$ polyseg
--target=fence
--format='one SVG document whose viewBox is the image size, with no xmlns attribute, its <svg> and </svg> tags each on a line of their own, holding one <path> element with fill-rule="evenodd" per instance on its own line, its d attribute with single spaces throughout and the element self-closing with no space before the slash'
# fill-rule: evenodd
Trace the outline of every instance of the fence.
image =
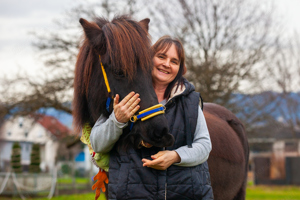
<svg viewBox="0 0 300 200">
<path fill-rule="evenodd" d="M 254 168 L 255 184 L 259 184 L 278 185 L 300 185 L 300 173 L 299 169 L 300 163 L 300 157 L 287 157 L 285 158 L 284 171 L 285 171 L 284 175 L 280 178 L 275 179 L 270 177 L 271 166 L 275 164 L 271 162 L 271 158 L 269 157 L 255 157 L 254 160 Z"/>
<path fill-rule="evenodd" d="M 48 198 L 52 198 L 55 187 L 56 180 L 55 176 L 53 176 L 46 174 L 32 174 L 28 173 L 24 174 L 17 174 L 12 172 L 8 172 L 6 173 L 0 173 L 0 180 L 1 186 L 0 191 L 0 195 L 10 195 L 15 196 L 19 195 L 22 199 L 25 199 L 25 196 L 33 196 L 41 194 L 48 194 Z"/>
<path fill-rule="evenodd" d="M 79 193 L 83 192 L 92 191 L 91 189 L 92 181 L 89 173 L 86 173 L 79 178 L 75 177 L 76 171 L 72 162 L 65 162 L 63 163 L 59 163 L 54 169 L 52 174 L 45 174 L 41 173 L 37 174 L 26 173 L 18 174 L 10 172 L 0 173 L 0 195 L 11 196 L 19 196 L 23 199 L 26 199 L 26 197 L 39 196 L 47 196 L 50 200 L 54 195 L 65 194 Z"/>
</svg>

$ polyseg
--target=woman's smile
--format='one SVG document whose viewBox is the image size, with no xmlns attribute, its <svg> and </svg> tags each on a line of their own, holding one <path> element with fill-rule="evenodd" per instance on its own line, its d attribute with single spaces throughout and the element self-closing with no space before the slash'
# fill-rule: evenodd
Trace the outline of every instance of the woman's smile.
<svg viewBox="0 0 300 200">
<path fill-rule="evenodd" d="M 170 74 L 170 73 L 162 69 L 159 69 L 157 70 L 165 74 Z"/>
<path fill-rule="evenodd" d="M 178 73 L 180 67 L 180 63 L 178 55 L 176 48 L 174 44 L 173 43 L 167 51 L 164 49 L 156 53 L 153 59 L 154 63 L 154 67 L 152 73 L 153 80 L 153 84 L 157 86 L 160 85 L 167 85 L 172 81 L 174 80 Z"/>
</svg>

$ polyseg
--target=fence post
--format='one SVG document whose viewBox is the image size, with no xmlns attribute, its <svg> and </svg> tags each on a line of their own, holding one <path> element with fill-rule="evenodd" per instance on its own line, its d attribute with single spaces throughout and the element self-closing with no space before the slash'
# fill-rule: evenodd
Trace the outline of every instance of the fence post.
<svg viewBox="0 0 300 200">
<path fill-rule="evenodd" d="M 291 159 L 290 157 L 286 157 L 285 163 L 285 167 L 286 171 L 285 169 L 286 177 L 286 183 L 287 185 L 291 184 Z"/>
<path fill-rule="evenodd" d="M 88 178 L 89 176 L 89 187 L 91 188 L 93 184 L 93 179 L 92 181 L 93 173 L 93 165 L 94 165 L 91 159 L 90 161 L 90 168 Z"/>
<path fill-rule="evenodd" d="M 75 161 L 73 158 L 72 165 L 72 186 L 75 192 L 76 193 L 77 193 L 76 182 L 76 176 L 75 178 L 76 174 L 76 169 L 75 168 L 76 164 L 75 166 Z"/>
</svg>

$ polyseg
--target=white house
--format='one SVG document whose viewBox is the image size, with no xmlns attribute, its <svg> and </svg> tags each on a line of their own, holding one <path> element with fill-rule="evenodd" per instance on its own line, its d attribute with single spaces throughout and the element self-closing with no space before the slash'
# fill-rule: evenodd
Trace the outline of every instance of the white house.
<svg viewBox="0 0 300 200">
<path fill-rule="evenodd" d="M 29 167 L 30 161 L 30 156 L 32 144 L 36 143 L 40 144 L 41 162 L 40 166 L 42 171 L 49 171 L 51 172 L 55 164 L 58 149 L 60 144 L 59 139 L 63 138 L 69 135 L 70 131 L 67 127 L 63 125 L 55 118 L 51 116 L 41 115 L 33 115 L 35 116 L 16 117 L 5 120 L 0 129 L 0 171 L 7 171 L 10 166 L 10 161 L 12 146 L 14 142 L 19 142 L 21 146 L 21 163 L 25 169 Z"/>
</svg>

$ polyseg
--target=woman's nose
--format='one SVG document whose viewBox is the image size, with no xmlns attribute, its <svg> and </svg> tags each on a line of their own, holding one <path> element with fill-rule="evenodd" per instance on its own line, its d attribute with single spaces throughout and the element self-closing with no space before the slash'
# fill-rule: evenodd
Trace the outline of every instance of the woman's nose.
<svg viewBox="0 0 300 200">
<path fill-rule="evenodd" d="M 165 67 L 170 67 L 170 60 L 168 59 L 167 58 L 163 64 Z"/>
</svg>

